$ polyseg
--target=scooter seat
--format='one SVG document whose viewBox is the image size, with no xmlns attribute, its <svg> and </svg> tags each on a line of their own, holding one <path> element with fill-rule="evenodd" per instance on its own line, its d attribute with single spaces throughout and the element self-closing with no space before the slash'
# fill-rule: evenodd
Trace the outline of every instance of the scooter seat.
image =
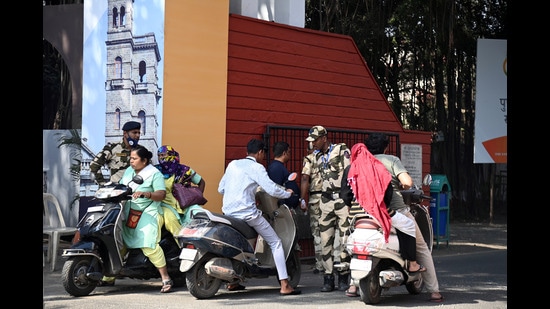
<svg viewBox="0 0 550 309">
<path fill-rule="evenodd" d="M 355 228 L 370 229 L 379 229 L 381 226 L 375 220 L 367 218 L 363 218 L 356 221 L 355 226 Z"/>
<path fill-rule="evenodd" d="M 218 213 L 214 213 L 206 210 L 202 210 L 192 214 L 192 219 L 203 219 L 210 220 L 214 222 L 217 222 L 230 225 L 241 233 L 247 239 L 253 239 L 258 235 L 255 229 L 248 225 L 246 221 L 222 214 Z"/>
<path fill-rule="evenodd" d="M 246 221 L 228 216 L 224 215 L 221 216 L 225 217 L 228 221 L 230 221 L 231 225 L 245 236 L 246 239 L 251 239 L 256 238 L 258 234 L 257 234 L 256 230 L 246 223 Z"/>
</svg>

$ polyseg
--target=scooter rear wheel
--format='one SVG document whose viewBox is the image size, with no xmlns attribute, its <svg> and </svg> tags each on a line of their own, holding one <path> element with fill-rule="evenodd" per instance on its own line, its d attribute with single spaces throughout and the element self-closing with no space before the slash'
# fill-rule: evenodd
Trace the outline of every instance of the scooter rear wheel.
<svg viewBox="0 0 550 309">
<path fill-rule="evenodd" d="M 198 299 L 205 299 L 213 297 L 217 292 L 221 286 L 222 280 L 211 276 L 206 273 L 205 264 L 213 258 L 214 256 L 210 254 L 207 254 L 186 272 L 186 282 L 187 288 L 191 295 L 192 295 Z"/>
<path fill-rule="evenodd" d="M 77 256 L 68 259 L 64 264 L 61 275 L 62 282 L 65 289 L 69 294 L 76 297 L 89 295 L 97 286 L 97 281 L 93 281 L 87 278 L 86 274 L 94 271 L 90 267 L 92 260 L 92 256 Z"/>
<path fill-rule="evenodd" d="M 368 276 L 360 280 L 359 285 L 359 291 L 360 299 L 366 304 L 376 304 L 380 302 L 381 298 L 382 287 L 380 285 L 380 278 L 379 280 L 380 270 L 379 265 L 378 265 L 372 269 Z"/>
</svg>

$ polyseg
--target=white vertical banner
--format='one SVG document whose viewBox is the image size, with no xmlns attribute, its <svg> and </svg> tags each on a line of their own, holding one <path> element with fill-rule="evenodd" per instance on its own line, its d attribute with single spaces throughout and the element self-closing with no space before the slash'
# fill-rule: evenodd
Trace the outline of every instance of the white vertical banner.
<svg viewBox="0 0 550 309">
<path fill-rule="evenodd" d="M 483 39 L 478 39 L 477 44 L 476 97 L 475 120 L 474 149 L 474 163 L 507 163 L 507 40 Z"/>
</svg>

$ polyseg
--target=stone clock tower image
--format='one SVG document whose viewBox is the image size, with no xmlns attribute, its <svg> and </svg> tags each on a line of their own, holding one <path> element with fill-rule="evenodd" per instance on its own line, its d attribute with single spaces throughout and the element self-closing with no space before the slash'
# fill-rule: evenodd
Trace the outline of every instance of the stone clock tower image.
<svg viewBox="0 0 550 309">
<path fill-rule="evenodd" d="M 158 84 L 158 67 L 161 57 L 154 33 L 139 35 L 133 35 L 134 0 L 108 0 L 107 12 L 108 16 L 107 38 L 106 43 L 107 67 L 105 88 L 106 92 L 106 119 L 105 142 L 119 142 L 122 137 L 122 126 L 128 121 L 137 121 L 141 123 L 141 135 L 139 143 L 149 149 L 153 154 L 153 162 L 156 162 L 156 151 L 159 146 L 157 139 L 157 130 L 159 126 L 157 115 L 157 109 L 161 95 L 161 89 Z"/>
</svg>

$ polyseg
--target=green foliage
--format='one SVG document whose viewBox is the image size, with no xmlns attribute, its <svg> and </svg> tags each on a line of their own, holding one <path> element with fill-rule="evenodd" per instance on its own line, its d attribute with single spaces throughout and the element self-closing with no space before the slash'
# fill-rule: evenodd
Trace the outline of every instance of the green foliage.
<svg viewBox="0 0 550 309">
<path fill-rule="evenodd" d="M 68 147 L 72 149 L 71 154 L 71 164 L 69 170 L 69 172 L 74 182 L 78 184 L 80 181 L 81 164 L 82 160 L 81 159 L 82 141 L 79 130 L 71 129 L 66 131 L 62 133 L 55 133 L 58 137 L 58 148 L 64 147 Z M 71 202 L 71 210 L 75 203 L 80 197 L 78 192 L 73 198 Z"/>
<path fill-rule="evenodd" d="M 69 147 L 77 151 L 72 152 L 75 156 L 71 157 L 72 162 L 69 171 L 74 181 L 80 181 L 81 161 L 81 156 L 82 142 L 79 131 L 75 129 L 71 129 L 66 131 L 69 132 L 69 135 L 65 135 L 64 133 L 59 133 L 55 134 L 60 137 L 58 139 L 59 145 L 58 143 L 58 148 L 65 147 Z"/>
<path fill-rule="evenodd" d="M 475 69 L 478 38 L 507 40 L 508 26 L 507 20 L 508 0 L 386 0 L 306 0 L 306 28 L 348 35 L 353 38 L 382 91 L 405 129 L 438 132 L 446 139 L 432 144 L 432 173 L 445 173 L 453 185 L 453 195 L 455 206 L 466 209 L 464 216 L 478 216 L 478 210 L 470 207 L 480 201 L 485 203 L 487 192 L 483 177 L 483 165 L 473 165 L 473 148 L 475 101 Z"/>
</svg>

